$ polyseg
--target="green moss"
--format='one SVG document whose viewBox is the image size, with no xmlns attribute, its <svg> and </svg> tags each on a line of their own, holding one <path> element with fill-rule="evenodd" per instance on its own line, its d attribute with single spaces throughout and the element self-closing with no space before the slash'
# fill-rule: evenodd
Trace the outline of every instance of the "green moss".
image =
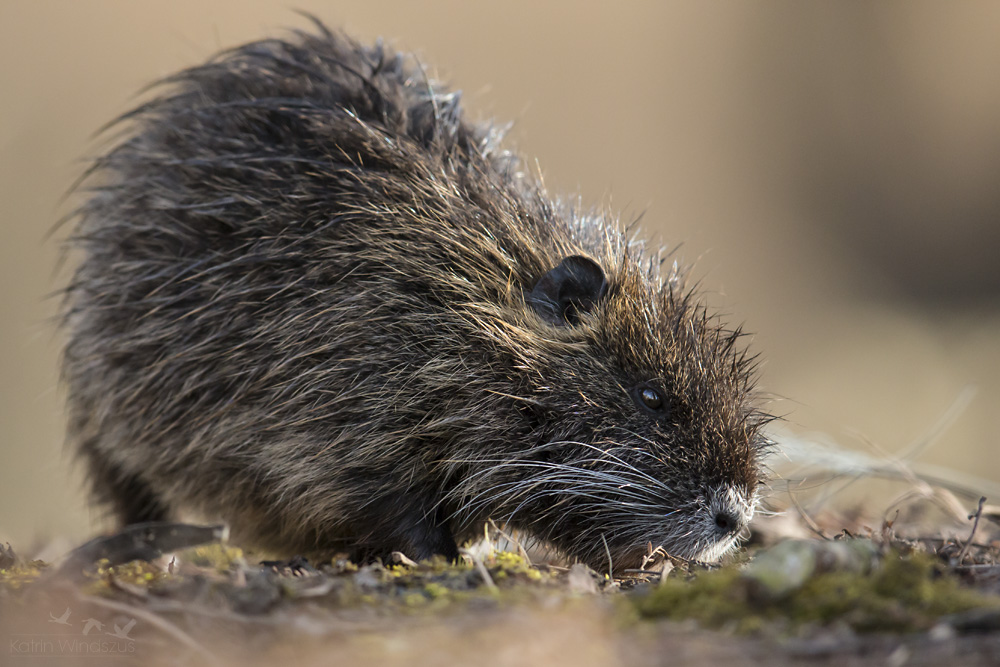
<svg viewBox="0 0 1000 667">
<path fill-rule="evenodd" d="M 326 601 L 337 607 L 358 605 L 371 606 L 407 614 L 420 614 L 447 613 L 459 610 L 469 603 L 506 605 L 531 604 L 561 593 L 564 581 L 555 574 L 535 568 L 519 555 L 505 552 L 492 552 L 480 556 L 496 589 L 483 585 L 478 566 L 464 559 L 456 563 L 440 558 L 429 559 L 413 565 L 368 566 L 360 575 L 348 574 L 335 594 L 326 597 Z"/>
<path fill-rule="evenodd" d="M 734 567 L 703 573 L 692 581 L 668 580 L 654 592 L 634 600 L 639 612 L 646 617 L 662 617 L 676 620 L 694 619 L 709 627 L 733 627 L 737 632 L 751 633 L 771 622 L 783 620 L 791 627 L 809 623 L 827 624 L 837 621 L 846 623 L 858 631 L 914 631 L 929 628 L 940 616 L 983 607 L 1000 608 L 1000 598 L 979 593 L 961 586 L 957 578 L 943 571 L 933 556 L 918 553 L 905 557 L 891 552 L 873 571 L 834 571 L 817 573 L 805 579 L 802 585 L 777 597 L 762 594 L 756 581 Z"/>
<path fill-rule="evenodd" d="M 860 631 L 892 630 L 897 631 L 927 629 L 940 616 L 982 607 L 1000 607 L 1000 600 L 962 587 L 956 578 L 939 571 L 936 561 L 928 554 L 915 554 L 905 559 L 893 554 L 870 576 L 861 577 L 847 573 L 831 573 L 813 578 L 789 602 L 788 613 L 797 619 L 827 623 L 837 619 L 844 619 Z"/>
<path fill-rule="evenodd" d="M 101 595 L 109 594 L 111 587 L 111 579 L 129 586 L 145 588 L 152 584 L 162 581 L 171 576 L 146 561 L 133 561 L 112 567 L 106 559 L 96 562 L 95 568 L 87 572 L 89 583 L 82 585 L 82 589 L 88 594 Z"/>
<path fill-rule="evenodd" d="M 742 583 L 742 574 L 737 568 L 727 568 L 701 574 L 690 582 L 677 578 L 669 578 L 650 594 L 636 599 L 636 605 L 641 615 L 648 617 L 663 617 L 676 620 L 692 618 L 708 626 L 719 626 L 734 620 L 739 620 L 755 614 L 747 603 L 747 588 Z"/>
<path fill-rule="evenodd" d="M 245 559 L 242 549 L 219 543 L 190 548 L 179 553 L 180 560 L 186 560 L 192 564 L 199 567 L 211 568 L 221 573 L 230 570 L 234 564 Z"/>
<path fill-rule="evenodd" d="M 420 593 L 415 592 L 405 594 L 402 599 L 403 604 L 408 607 L 415 607 L 424 606 L 429 599 Z"/>
<path fill-rule="evenodd" d="M 538 582 L 545 578 L 542 572 L 528 563 L 523 557 L 516 553 L 503 551 L 493 551 L 487 560 L 486 564 L 489 569 L 494 581 L 502 580 L 512 577 L 516 579 L 526 579 Z"/>
<path fill-rule="evenodd" d="M 97 568 L 92 575 L 97 578 L 104 579 L 110 575 L 125 583 L 135 585 L 143 585 L 163 572 L 146 561 L 133 561 L 119 565 L 111 566 L 105 558 L 97 563 Z"/>
<path fill-rule="evenodd" d="M 803 626 L 844 623 L 858 631 L 911 631 L 929 628 L 942 616 L 979 608 L 1000 609 L 1000 598 L 965 589 L 935 556 L 921 553 L 880 553 L 880 547 L 867 540 L 839 542 L 786 541 L 760 553 L 746 568 L 733 564 L 711 571 L 675 573 L 643 595 L 601 596 L 619 607 L 615 617 L 623 627 L 643 618 L 693 619 L 706 626 L 726 628 L 740 633 L 793 632 Z M 483 586 L 480 567 L 464 560 L 455 564 L 439 558 L 412 565 L 371 565 L 360 568 L 341 560 L 326 575 L 327 593 L 309 596 L 311 603 L 337 608 L 373 606 L 390 613 L 415 614 L 456 613 L 470 605 L 549 605 L 555 600 L 568 604 L 592 604 L 591 595 L 574 600 L 568 590 L 567 577 L 554 569 L 533 567 L 517 553 L 493 552 L 479 556 L 496 588 Z M 232 583 L 231 571 L 243 564 L 242 550 L 214 544 L 181 552 L 180 561 L 203 569 L 192 572 L 182 568 L 171 575 L 141 560 L 113 567 L 105 561 L 90 569 L 90 581 L 82 586 L 87 594 L 114 595 L 126 586 L 161 588 L 157 593 L 166 595 L 192 576 L 204 577 L 219 598 L 239 598 L 242 588 Z M 40 577 L 46 564 L 35 562 L 0 569 L 0 594 L 25 588 Z M 291 602 L 317 584 L 314 580 L 288 577 L 268 585 L 282 587 L 279 598 Z"/>
<path fill-rule="evenodd" d="M 0 586 L 11 591 L 17 591 L 37 580 L 45 569 L 50 566 L 45 562 L 36 560 L 21 564 L 15 564 L 8 567 L 0 569 Z"/>
<path fill-rule="evenodd" d="M 518 569 L 528 567 L 527 563 L 523 557 L 517 553 L 506 551 L 493 551 L 490 555 L 489 559 L 491 563 L 501 567 L 512 569 Z"/>
<path fill-rule="evenodd" d="M 450 596 L 451 592 L 448 588 L 440 584 L 433 582 L 429 582 L 424 586 L 424 590 L 432 599 L 445 599 Z"/>
</svg>

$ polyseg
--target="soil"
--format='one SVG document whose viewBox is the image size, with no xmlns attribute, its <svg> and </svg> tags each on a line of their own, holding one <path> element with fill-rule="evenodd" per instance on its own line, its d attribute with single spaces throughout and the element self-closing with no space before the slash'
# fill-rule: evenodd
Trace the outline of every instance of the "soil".
<svg viewBox="0 0 1000 667">
<path fill-rule="evenodd" d="M 131 664 L 154 665 L 376 664 L 625 665 L 782 665 L 805 664 L 870 665 L 1000 665 L 1000 545 L 984 522 L 970 540 L 904 537 L 904 525 L 884 523 L 877 531 L 855 525 L 836 534 L 802 539 L 775 538 L 765 527 L 739 556 L 719 566 L 683 562 L 654 553 L 642 571 L 602 574 L 579 565 L 536 562 L 514 552 L 497 550 L 506 540 L 496 531 L 465 550 L 458 564 L 437 560 L 415 563 L 397 553 L 393 563 L 354 564 L 343 558 L 311 564 L 300 559 L 278 562 L 218 541 L 158 555 L 158 546 L 208 539 L 218 532 L 173 525 L 143 532 L 143 558 L 134 561 L 135 534 L 119 535 L 89 543 L 59 565 L 21 560 L 9 546 L 0 552 L 0 630 L 3 664 Z M 80 554 L 92 554 L 100 546 L 101 561 L 80 565 Z M 823 533 L 830 520 L 809 522 Z"/>
</svg>

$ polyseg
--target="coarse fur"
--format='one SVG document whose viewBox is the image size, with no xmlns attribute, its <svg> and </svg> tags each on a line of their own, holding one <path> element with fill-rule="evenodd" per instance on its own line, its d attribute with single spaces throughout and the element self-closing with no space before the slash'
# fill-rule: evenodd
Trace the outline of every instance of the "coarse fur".
<svg viewBox="0 0 1000 667">
<path fill-rule="evenodd" d="M 516 157 L 502 149 L 500 131 L 464 120 L 458 94 L 433 83 L 413 61 L 378 44 L 367 48 L 318 24 L 315 32 L 246 44 L 161 82 L 158 95 L 118 121 L 125 135 L 87 174 L 89 197 L 77 213 L 72 244 L 82 258 L 66 297 L 64 375 L 68 390 L 71 442 L 88 466 L 95 493 L 124 523 L 165 519 L 184 509 L 227 520 L 237 537 L 282 553 L 324 554 L 345 551 L 364 559 L 399 550 L 414 558 L 458 555 L 456 546 L 491 518 L 532 534 L 594 567 L 637 565 L 650 542 L 679 557 L 713 559 L 732 547 L 752 514 L 760 481 L 763 415 L 753 408 L 754 365 L 737 338 L 696 304 L 676 267 L 661 274 L 661 254 L 648 255 L 607 215 L 581 212 L 549 197 Z M 564 287 L 590 294 L 556 304 Z"/>
</svg>

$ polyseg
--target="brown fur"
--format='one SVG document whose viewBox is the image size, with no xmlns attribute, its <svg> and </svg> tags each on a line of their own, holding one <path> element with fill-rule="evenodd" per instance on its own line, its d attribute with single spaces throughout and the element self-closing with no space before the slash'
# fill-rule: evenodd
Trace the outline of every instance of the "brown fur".
<svg viewBox="0 0 1000 667">
<path fill-rule="evenodd" d="M 70 436 L 91 471 L 95 492 L 125 522 L 162 519 L 185 507 L 225 519 L 242 538 L 287 553 L 350 551 L 363 558 L 399 549 L 414 557 L 457 554 L 454 539 L 469 536 L 489 517 L 532 533 L 593 566 L 606 562 L 605 542 L 617 566 L 633 564 L 650 541 L 681 557 L 715 557 L 730 547 L 750 517 L 760 479 L 761 415 L 752 408 L 753 368 L 736 338 L 696 306 L 676 270 L 661 275 L 659 254 L 648 256 L 607 216 L 581 212 L 549 198 L 516 157 L 502 150 L 496 129 L 464 121 L 457 93 L 446 92 L 407 59 L 380 46 L 363 47 L 320 26 L 317 33 L 244 45 L 163 82 L 159 96 L 125 116 L 126 137 L 93 166 L 90 197 L 78 213 L 74 243 L 83 257 L 67 295 L 64 376 L 69 388 Z M 545 292 L 565 285 L 594 293 L 556 306 Z M 636 397 L 645 385 L 662 393 L 666 407 L 653 414 Z M 576 255 L 592 284 L 553 269 Z"/>
</svg>

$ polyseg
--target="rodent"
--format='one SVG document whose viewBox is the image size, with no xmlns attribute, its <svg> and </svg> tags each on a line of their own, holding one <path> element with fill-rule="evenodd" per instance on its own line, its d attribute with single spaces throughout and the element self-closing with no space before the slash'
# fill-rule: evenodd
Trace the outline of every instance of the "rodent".
<svg viewBox="0 0 1000 667">
<path fill-rule="evenodd" d="M 502 131 L 464 119 L 459 95 L 430 80 L 414 60 L 382 45 L 364 46 L 316 21 L 315 29 L 243 45 L 160 82 L 153 97 L 112 125 L 124 133 L 86 174 L 87 197 L 75 214 L 71 245 L 81 258 L 66 292 L 63 375 L 67 390 L 70 442 L 87 467 L 95 496 L 124 524 L 166 520 L 185 510 L 224 519 L 238 539 L 284 554 L 347 553 L 361 560 L 400 551 L 412 558 L 457 557 L 459 544 L 492 518 L 547 542 L 592 567 L 635 567 L 652 543 L 679 557 L 713 560 L 733 547 L 753 514 L 761 484 L 765 413 L 755 406 L 755 363 L 735 331 L 705 312 L 678 269 L 631 240 L 612 216 L 582 211 L 550 196 L 516 156 L 502 148 Z"/>
</svg>

